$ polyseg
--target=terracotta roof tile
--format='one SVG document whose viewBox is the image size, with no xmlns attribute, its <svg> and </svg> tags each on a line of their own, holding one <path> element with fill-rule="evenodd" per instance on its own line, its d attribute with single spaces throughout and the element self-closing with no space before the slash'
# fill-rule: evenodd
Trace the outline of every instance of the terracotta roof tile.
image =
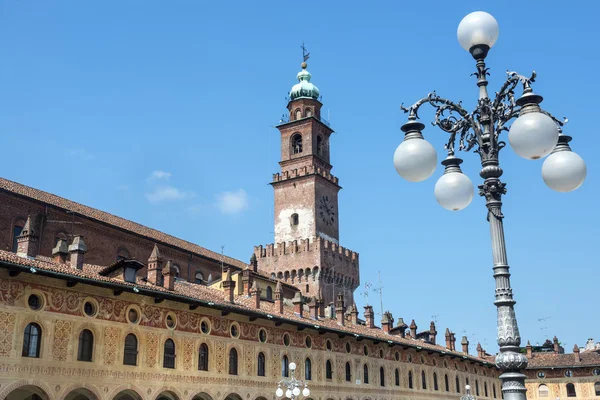
<svg viewBox="0 0 600 400">
<path fill-rule="evenodd" d="M 269 314 L 276 318 L 287 320 L 291 323 L 298 323 L 332 329 L 352 335 L 359 335 L 383 341 L 391 341 L 398 344 L 441 352 L 459 357 L 481 362 L 489 362 L 489 361 L 459 352 L 452 352 L 441 346 L 429 344 L 423 341 L 391 335 L 378 328 L 371 329 L 361 325 L 348 325 L 344 326 L 338 325 L 337 320 L 327 318 L 315 320 L 295 314 L 292 307 L 285 305 L 283 314 L 279 314 L 275 302 L 261 301 L 259 310 L 254 307 L 255 303 L 252 297 L 241 295 L 234 298 L 234 304 L 225 301 L 225 294 L 221 291 L 207 286 L 176 280 L 174 292 L 139 280 L 134 284 L 101 275 L 97 273 L 104 267 L 85 264 L 83 270 L 72 269 L 69 264 L 56 263 L 45 257 L 41 259 L 31 259 L 18 256 L 14 253 L 0 250 L 0 263 L 9 268 L 11 264 L 27 267 L 33 267 L 37 269 L 67 275 L 64 279 L 70 276 L 90 279 L 90 284 L 109 283 L 134 287 L 157 293 L 167 293 L 180 296 L 191 302 L 195 300 L 209 302 L 219 306 L 226 306 L 243 314 L 248 311 L 262 313 L 268 318 Z"/>
<path fill-rule="evenodd" d="M 145 226 L 97 209 L 60 197 L 56 195 L 17 183 L 0 177 L 0 190 L 4 191 L 38 201 L 66 210 L 72 211 L 82 216 L 102 222 L 134 233 L 145 237 L 149 239 L 188 251 L 217 261 L 221 261 L 221 255 L 217 253 L 197 245 Z M 224 255 L 222 260 L 226 263 L 239 268 L 245 268 L 247 264 L 239 260 Z"/>
<path fill-rule="evenodd" d="M 533 357 L 529 358 L 528 363 L 528 369 L 554 367 L 569 367 L 574 368 L 579 367 L 600 366 L 600 355 L 596 352 L 591 351 L 589 352 L 584 352 L 580 353 L 580 361 L 578 364 L 575 360 L 575 354 L 571 353 L 567 354 L 543 353 L 533 353 Z"/>
</svg>

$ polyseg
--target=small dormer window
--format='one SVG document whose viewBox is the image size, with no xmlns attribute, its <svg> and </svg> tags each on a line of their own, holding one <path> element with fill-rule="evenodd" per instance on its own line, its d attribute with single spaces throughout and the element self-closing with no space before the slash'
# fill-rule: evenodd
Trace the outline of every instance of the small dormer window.
<svg viewBox="0 0 600 400">
<path fill-rule="evenodd" d="M 291 225 L 293 226 L 297 226 L 299 223 L 299 217 L 297 213 L 295 213 L 291 215 Z"/>
<path fill-rule="evenodd" d="M 136 281 L 136 269 L 131 267 L 125 267 L 124 274 L 124 279 L 126 282 L 135 283 Z"/>
<path fill-rule="evenodd" d="M 302 147 L 302 136 L 299 134 L 295 134 L 292 139 L 292 150 L 293 154 L 297 154 L 302 153 L 303 148 Z"/>
</svg>

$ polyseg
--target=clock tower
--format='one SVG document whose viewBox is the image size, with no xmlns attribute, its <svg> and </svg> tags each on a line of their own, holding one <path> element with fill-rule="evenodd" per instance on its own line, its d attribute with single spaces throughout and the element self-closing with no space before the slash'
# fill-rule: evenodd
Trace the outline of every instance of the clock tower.
<svg viewBox="0 0 600 400">
<path fill-rule="evenodd" d="M 274 220 L 275 244 L 255 247 L 255 253 L 259 261 L 259 269 L 300 288 L 303 295 L 309 297 L 321 297 L 327 304 L 333 301 L 338 293 L 343 293 L 347 304 L 352 304 L 354 291 L 359 284 L 358 267 L 358 254 L 339 246 L 339 228 L 338 193 L 340 189 L 338 178 L 331 174 L 330 153 L 330 141 L 333 131 L 326 120 L 321 117 L 320 90 L 310 82 L 312 76 L 307 70 L 307 64 L 303 61 L 302 70 L 297 74 L 298 83 L 291 88 L 288 106 L 289 120 L 277 126 L 280 133 L 281 149 L 280 172 L 273 175 L 274 203 Z"/>
</svg>

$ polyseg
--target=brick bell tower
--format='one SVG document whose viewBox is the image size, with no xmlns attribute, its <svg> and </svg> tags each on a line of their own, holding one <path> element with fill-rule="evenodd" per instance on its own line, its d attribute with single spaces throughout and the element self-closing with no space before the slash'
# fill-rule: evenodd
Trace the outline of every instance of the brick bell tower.
<svg viewBox="0 0 600 400">
<path fill-rule="evenodd" d="M 327 304 L 334 302 L 338 293 L 344 294 L 346 304 L 353 304 L 353 293 L 359 284 L 359 271 L 358 254 L 339 246 L 338 192 L 341 188 L 337 178 L 331 174 L 330 153 L 330 138 L 333 131 L 326 120 L 321 117 L 321 106 L 319 90 L 311 81 L 311 75 L 307 70 L 307 65 L 304 61 L 297 76 L 299 82 L 291 88 L 288 106 L 289 122 L 284 122 L 277 126 L 281 140 L 281 172 L 274 174 L 271 184 L 274 189 L 274 222 L 275 244 L 254 247 L 259 269 L 300 289 L 303 296 L 320 298 Z"/>
</svg>

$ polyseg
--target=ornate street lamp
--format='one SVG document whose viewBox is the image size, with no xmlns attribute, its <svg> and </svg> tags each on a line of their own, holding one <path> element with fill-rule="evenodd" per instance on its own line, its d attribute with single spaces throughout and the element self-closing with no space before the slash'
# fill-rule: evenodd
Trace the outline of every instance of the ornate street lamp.
<svg viewBox="0 0 600 400">
<path fill-rule="evenodd" d="M 515 152 L 521 157 L 534 160 L 548 156 L 542 165 L 542 177 L 549 187 L 560 192 L 568 192 L 576 189 L 584 182 L 587 167 L 581 157 L 572 151 L 569 146 L 570 137 L 562 133 L 562 127 L 568 120 L 561 121 L 539 107 L 543 97 L 533 93 L 531 86 L 535 79 L 535 71 L 529 78 L 510 71 L 494 100 L 488 98 L 485 57 L 498 38 L 499 31 L 497 21 L 489 13 L 475 12 L 466 16 L 459 24 L 457 33 L 459 42 L 476 60 L 476 73 L 479 95 L 478 106 L 470 113 L 462 107 L 461 103 L 455 103 L 441 97 L 434 92 L 407 108 L 400 106 L 408 116 L 408 121 L 401 128 L 406 135 L 394 155 L 394 164 L 398 173 L 408 181 L 417 182 L 425 180 L 433 174 L 437 163 L 436 151 L 431 144 L 425 141 L 421 132 L 426 126 L 419 121 L 418 111 L 423 104 L 430 104 L 435 110 L 434 124 L 450 135 L 446 147 L 448 155 L 442 162 L 445 172 L 435 185 L 434 194 L 439 204 L 446 209 L 455 211 L 463 209 L 469 205 L 474 195 L 473 183 L 460 169 L 461 159 L 455 156 L 455 146 L 458 141 L 458 150 L 473 151 L 479 154 L 482 168 L 480 174 L 484 181 L 479 187 L 479 195 L 485 196 L 492 241 L 493 267 L 496 286 L 495 295 L 498 319 L 498 343 L 501 351 L 496 357 L 496 364 L 501 371 L 502 390 L 506 400 L 526 400 L 525 376 L 523 372 L 527 365 L 527 358 L 518 351 L 521 340 L 516 319 L 504 238 L 502 206 L 501 196 L 506 193 L 505 184 L 499 180 L 503 172 L 499 165 L 498 153 L 507 144 L 499 139 L 502 131 L 508 131 L 508 141 Z M 515 90 L 521 84 L 523 89 L 522 95 L 516 99 Z M 506 125 L 516 118 L 509 129 Z"/>
<path fill-rule="evenodd" d="M 476 400 L 476 397 L 475 397 L 471 394 L 471 390 L 470 385 L 466 385 L 465 388 L 465 395 L 460 397 L 460 400 Z"/>
<path fill-rule="evenodd" d="M 275 393 L 278 398 L 280 398 L 285 395 L 285 397 L 294 400 L 300 397 L 300 395 L 307 397 L 310 395 L 310 391 L 308 388 L 307 383 L 297 379 L 295 377 L 296 364 L 293 362 L 289 364 L 289 370 L 291 373 L 291 379 L 284 379 L 279 382 Z M 304 387 L 302 390 L 299 388 Z"/>
</svg>

